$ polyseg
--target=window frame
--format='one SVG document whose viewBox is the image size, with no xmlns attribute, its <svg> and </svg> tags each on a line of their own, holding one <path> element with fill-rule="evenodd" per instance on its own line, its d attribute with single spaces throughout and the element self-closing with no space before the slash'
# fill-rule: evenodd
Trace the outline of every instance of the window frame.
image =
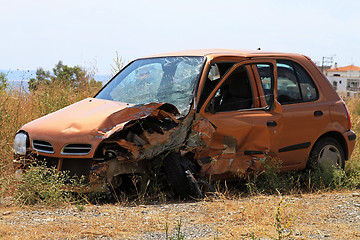
<svg viewBox="0 0 360 240">
<path fill-rule="evenodd" d="M 234 67 L 235 66 L 239 64 L 239 61 L 229 60 L 220 60 L 218 61 L 211 61 L 207 70 L 207 71 L 204 72 L 205 80 L 206 81 L 208 80 L 207 77 L 208 76 L 212 65 L 222 63 L 227 63 L 231 64 L 232 62 L 232 66 L 228 68 L 226 72 L 221 76 L 219 77 L 221 78 L 216 81 L 218 82 L 214 87 L 209 93 L 207 96 L 204 96 L 205 93 L 204 93 L 206 86 L 206 82 L 204 82 L 204 84 L 202 87 L 197 106 L 199 112 L 204 106 L 207 101 L 207 100 L 212 93 L 215 88 L 217 88 L 218 84 L 223 80 Z M 199 88 L 199 86 L 196 87 Z M 207 108 L 207 107 L 208 106 L 204 107 Z"/>
<path fill-rule="evenodd" d="M 226 73 L 208 96 L 204 103 L 201 107 L 200 112 L 209 112 L 214 114 L 219 113 L 233 112 L 256 111 L 260 110 L 267 111 L 271 110 L 274 104 L 274 97 L 276 94 L 275 86 L 277 86 L 276 81 L 277 81 L 276 76 L 276 70 L 275 66 L 276 62 L 275 59 L 247 59 L 233 65 Z M 217 112 L 210 108 L 216 92 L 236 69 L 244 65 L 247 68 L 250 79 L 250 83 L 252 90 L 252 94 L 254 98 L 254 104 L 257 98 L 261 100 L 260 95 L 261 91 L 264 94 L 262 87 L 262 82 L 261 84 L 260 79 L 257 69 L 255 72 L 254 67 L 256 68 L 256 64 L 265 64 L 269 65 L 271 69 L 272 79 L 272 92 L 273 96 L 271 105 L 266 104 L 262 101 L 258 101 L 258 106 L 252 108 Z M 262 91 L 259 90 L 260 86 Z"/>
<path fill-rule="evenodd" d="M 230 85 L 232 81 L 236 80 L 234 79 L 232 79 L 229 83 L 229 80 L 236 72 L 242 68 L 246 71 L 246 73 L 248 80 L 249 88 L 251 95 L 252 105 L 254 105 L 254 107 L 246 108 L 235 109 L 223 110 L 218 110 L 214 109 L 214 110 L 216 113 L 223 112 L 227 112 L 242 111 L 251 109 L 255 108 L 256 99 L 255 95 L 256 91 L 255 93 L 256 86 L 254 86 L 254 83 L 252 71 L 251 67 L 250 67 L 246 64 L 242 65 L 240 65 L 232 70 L 230 73 L 222 83 L 217 90 L 212 98 L 214 98 L 216 97 L 216 93 L 223 87 L 227 85 Z M 224 97 L 224 93 L 222 93 L 222 97 Z M 216 88 L 218 86 L 217 84 Z"/>
<path fill-rule="evenodd" d="M 278 68 L 277 63 L 285 64 L 292 67 L 297 83 L 298 88 L 300 93 L 301 100 L 299 101 L 288 102 L 282 103 L 278 102 L 282 105 L 288 105 L 302 103 L 317 101 L 320 98 L 319 89 L 316 83 L 313 78 L 305 68 L 299 63 L 290 59 L 277 58 L 276 61 L 276 69 Z M 302 69 L 304 73 L 305 73 L 315 89 L 316 94 L 316 98 L 309 100 L 304 100 L 302 91 L 299 79 L 301 78 L 297 72 L 296 67 Z M 277 91 L 279 82 L 277 80 Z M 277 93 L 276 99 L 278 99 L 278 95 Z M 278 79 L 278 75 L 277 73 L 277 77 Z"/>
<path fill-rule="evenodd" d="M 277 70 L 274 65 L 270 62 L 265 61 L 263 62 L 258 62 L 251 64 L 257 86 L 258 95 L 259 97 L 262 108 L 266 110 L 270 110 L 271 109 L 273 104 L 274 104 L 275 96 L 277 93 L 277 88 L 275 93 L 275 84 L 277 87 Z M 261 64 L 265 65 L 269 65 L 271 73 L 272 73 L 271 80 L 271 84 L 270 93 L 271 91 L 270 105 L 268 104 L 266 100 L 265 93 L 263 85 L 260 74 L 259 75 L 258 66 L 256 65 L 261 65 Z"/>
</svg>

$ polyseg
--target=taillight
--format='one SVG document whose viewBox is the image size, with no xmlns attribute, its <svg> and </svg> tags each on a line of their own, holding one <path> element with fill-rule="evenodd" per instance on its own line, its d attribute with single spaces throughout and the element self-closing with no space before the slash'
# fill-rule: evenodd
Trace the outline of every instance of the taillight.
<svg viewBox="0 0 360 240">
<path fill-rule="evenodd" d="M 347 114 L 348 124 L 349 129 L 348 130 L 352 129 L 351 128 L 351 120 L 349 112 L 347 107 L 345 103 L 344 102 L 344 106 Z"/>
</svg>

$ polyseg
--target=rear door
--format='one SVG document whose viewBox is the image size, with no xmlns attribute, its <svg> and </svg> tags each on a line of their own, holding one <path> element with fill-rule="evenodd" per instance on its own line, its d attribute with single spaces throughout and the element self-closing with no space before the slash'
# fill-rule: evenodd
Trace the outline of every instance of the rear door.
<svg viewBox="0 0 360 240">
<path fill-rule="evenodd" d="M 328 111 L 328 105 L 319 101 L 319 92 L 314 82 L 308 72 L 300 64 L 290 60 L 280 59 L 276 62 L 277 68 L 278 82 L 277 91 L 278 91 L 277 98 L 278 102 L 282 105 L 283 115 L 283 133 L 280 141 L 278 157 L 283 161 L 284 170 L 301 169 L 306 167 L 307 160 L 310 153 L 311 147 L 324 126 L 328 120 L 329 116 Z"/>
</svg>

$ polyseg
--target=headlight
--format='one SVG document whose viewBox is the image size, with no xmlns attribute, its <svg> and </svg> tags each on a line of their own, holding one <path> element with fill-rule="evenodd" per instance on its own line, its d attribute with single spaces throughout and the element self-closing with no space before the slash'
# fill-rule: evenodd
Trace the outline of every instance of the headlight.
<svg viewBox="0 0 360 240">
<path fill-rule="evenodd" d="M 14 150 L 15 154 L 25 155 L 26 151 L 27 135 L 24 133 L 19 133 L 15 136 L 14 143 Z"/>
</svg>

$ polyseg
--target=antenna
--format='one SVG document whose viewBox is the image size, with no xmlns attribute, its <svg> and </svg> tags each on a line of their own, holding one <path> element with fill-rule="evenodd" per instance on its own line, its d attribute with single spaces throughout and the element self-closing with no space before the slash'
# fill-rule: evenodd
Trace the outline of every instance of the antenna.
<svg viewBox="0 0 360 240">
<path fill-rule="evenodd" d="M 324 74 L 324 66 L 329 66 L 330 63 L 330 67 L 332 65 L 333 61 L 333 57 L 337 55 L 334 54 L 330 56 L 323 56 L 322 58 L 321 69 L 321 70 Z"/>
</svg>

